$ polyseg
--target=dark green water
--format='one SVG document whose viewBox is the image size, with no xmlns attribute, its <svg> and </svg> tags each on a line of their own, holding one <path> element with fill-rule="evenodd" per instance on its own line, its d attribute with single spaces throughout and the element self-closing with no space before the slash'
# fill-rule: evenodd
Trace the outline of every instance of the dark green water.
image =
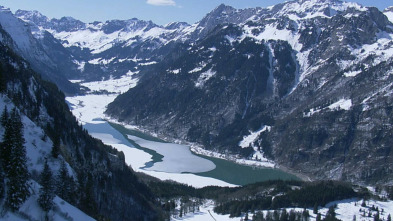
<svg viewBox="0 0 393 221">
<path fill-rule="evenodd" d="M 244 185 L 252 183 L 265 181 L 270 180 L 300 180 L 296 176 L 277 169 L 255 167 L 237 164 L 231 161 L 200 155 L 197 156 L 210 160 L 217 166 L 214 170 L 202 173 L 195 173 L 196 175 L 218 179 L 232 184 L 240 185 Z M 153 161 L 146 165 L 147 167 L 151 164 L 162 161 L 162 155 L 161 155 L 154 151 L 140 146 L 133 141 L 128 138 L 127 135 L 131 135 L 139 137 L 143 139 L 158 142 L 166 142 L 162 140 L 143 133 L 139 131 L 128 129 L 118 124 L 110 123 L 111 126 L 119 132 L 132 144 L 137 148 L 142 150 L 152 155 Z"/>
</svg>

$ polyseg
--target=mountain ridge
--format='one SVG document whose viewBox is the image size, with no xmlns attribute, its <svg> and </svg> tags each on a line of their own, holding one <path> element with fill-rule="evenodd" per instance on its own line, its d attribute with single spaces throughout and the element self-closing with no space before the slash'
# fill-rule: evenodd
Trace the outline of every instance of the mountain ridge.
<svg viewBox="0 0 393 221">
<path fill-rule="evenodd" d="M 388 182 L 382 175 L 391 176 L 389 142 L 389 132 L 377 121 L 367 117 L 376 114 L 375 106 L 390 109 L 391 99 L 384 97 L 378 97 L 386 103 L 375 100 L 363 100 L 382 88 L 391 91 L 390 69 L 392 50 L 391 40 L 393 35 L 390 21 L 377 9 L 339 1 L 317 1 L 320 5 L 310 5 L 313 1 L 300 1 L 300 7 L 298 1 L 292 1 L 257 12 L 254 16 L 245 16 L 240 23 L 221 23 L 191 44 L 185 43 L 183 51 L 170 55 L 173 59 L 157 65 L 141 78 L 137 86 L 118 98 L 108 106 L 107 114 L 129 124 L 135 124 L 168 136 L 199 143 L 205 147 L 220 152 L 228 151 L 248 157 L 253 157 L 259 152 L 285 166 L 311 175 L 317 179 L 334 179 L 365 183 Z M 239 148 L 242 138 L 264 126 L 271 126 L 272 130 L 263 132 L 246 148 Z M 223 12 L 225 18 L 230 12 L 234 18 L 239 18 L 232 8 L 222 5 L 214 10 Z M 379 129 L 381 134 L 368 148 L 363 143 L 370 142 L 367 136 L 375 136 Z M 360 78 L 372 82 L 378 81 L 378 85 L 362 85 Z M 366 122 L 374 129 L 364 130 L 361 125 Z M 386 163 L 381 164 L 370 163 L 382 158 Z M 374 157 L 366 157 L 366 149 Z M 303 13 L 304 6 L 312 11 Z M 386 112 L 387 119 L 391 119 L 390 112 Z M 356 158 L 365 160 L 359 164 Z M 304 130 L 296 127 L 301 124 Z"/>
</svg>

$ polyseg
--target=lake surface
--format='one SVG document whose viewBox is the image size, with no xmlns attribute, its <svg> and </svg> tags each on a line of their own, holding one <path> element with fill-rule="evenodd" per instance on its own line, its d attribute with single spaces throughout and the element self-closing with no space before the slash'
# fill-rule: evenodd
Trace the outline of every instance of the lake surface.
<svg viewBox="0 0 393 221">
<path fill-rule="evenodd" d="M 191 172 L 194 174 L 199 176 L 215 178 L 235 185 L 242 185 L 270 180 L 275 180 L 279 179 L 284 180 L 289 180 L 293 179 L 297 180 L 300 179 L 293 175 L 277 169 L 255 167 L 237 164 L 231 161 L 199 155 L 192 153 L 193 155 L 198 156 L 211 162 L 215 164 L 215 168 L 205 172 Z M 109 125 L 119 133 L 137 148 L 145 149 L 149 149 L 153 155 L 152 159 L 149 163 L 149 165 L 162 163 L 162 156 L 156 151 L 145 147 L 159 143 L 163 144 L 167 147 L 174 145 L 175 148 L 179 144 L 171 144 L 154 137 L 147 135 L 135 130 L 128 129 L 118 124 L 110 123 Z M 175 149 L 170 154 L 174 157 L 181 157 Z M 134 140 L 140 140 L 141 137 L 144 141 L 145 145 L 139 141 L 138 143 Z M 193 166 L 197 166 L 198 164 L 189 163 Z M 157 150 L 159 145 L 153 149 Z M 147 142 L 145 141 L 152 141 L 152 143 Z M 183 145 L 179 145 L 181 146 L 186 147 Z"/>
</svg>

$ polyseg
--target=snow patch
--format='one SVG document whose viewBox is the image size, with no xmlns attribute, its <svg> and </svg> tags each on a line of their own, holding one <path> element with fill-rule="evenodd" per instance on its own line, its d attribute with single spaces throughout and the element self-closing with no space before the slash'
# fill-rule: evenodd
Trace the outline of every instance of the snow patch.
<svg viewBox="0 0 393 221">
<path fill-rule="evenodd" d="M 97 81 L 91 82 L 81 83 L 81 85 L 86 87 L 93 91 L 107 91 L 111 93 L 116 93 L 118 94 L 127 92 L 130 88 L 132 88 L 136 86 L 139 80 L 138 78 L 134 78 L 134 75 L 138 73 L 136 72 L 128 71 L 127 73 L 120 78 L 119 79 L 115 79 L 111 77 L 109 80 Z"/>
<path fill-rule="evenodd" d="M 363 71 L 358 70 L 360 71 L 355 71 L 345 72 L 344 75 L 346 77 L 354 77 L 361 73 Z"/>
<path fill-rule="evenodd" d="M 189 73 L 193 73 L 201 71 L 201 70 L 207 66 L 207 63 L 205 62 L 201 62 L 200 61 L 199 66 L 195 67 L 193 70 L 189 71 Z"/>
<path fill-rule="evenodd" d="M 340 100 L 328 106 L 329 109 L 332 110 L 337 110 L 341 109 L 346 110 L 350 110 L 351 106 L 352 108 L 352 103 L 351 99 L 340 99 Z"/>
<path fill-rule="evenodd" d="M 318 107 L 312 108 L 307 112 L 303 113 L 303 117 L 310 117 L 315 114 L 328 109 L 331 111 L 342 110 L 350 110 L 350 109 L 352 106 L 352 100 L 350 99 L 340 99 L 340 100 L 326 107 Z"/>
<path fill-rule="evenodd" d="M 209 70 L 203 73 L 201 73 L 196 83 L 195 82 L 195 87 L 202 88 L 205 83 L 206 82 L 217 73 L 211 69 L 209 69 Z"/>
<path fill-rule="evenodd" d="M 250 146 L 260 135 L 263 132 L 272 130 L 270 126 L 263 126 L 262 128 L 257 131 L 253 132 L 250 131 L 250 134 L 246 136 L 244 136 L 242 141 L 239 142 L 239 146 L 242 148 L 246 148 Z"/>
<path fill-rule="evenodd" d="M 181 69 L 176 69 L 174 70 L 167 70 L 168 73 L 177 74 L 179 74 L 181 71 Z"/>
<path fill-rule="evenodd" d="M 156 61 L 152 61 L 150 62 L 140 63 L 137 65 L 142 66 L 147 66 L 157 64 L 157 62 Z"/>
<path fill-rule="evenodd" d="M 385 16 L 388 16 L 386 17 L 390 20 L 389 21 L 393 23 L 393 11 L 386 11 L 388 12 L 384 12 Z"/>
</svg>

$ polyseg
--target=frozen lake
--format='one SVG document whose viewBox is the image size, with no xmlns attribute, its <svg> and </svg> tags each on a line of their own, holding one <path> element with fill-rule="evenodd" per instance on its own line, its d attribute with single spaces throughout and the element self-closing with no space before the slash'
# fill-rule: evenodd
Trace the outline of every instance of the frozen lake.
<svg viewBox="0 0 393 221">
<path fill-rule="evenodd" d="M 159 154 L 163 156 L 162 161 L 154 163 L 151 167 L 145 169 L 147 170 L 160 171 L 164 172 L 177 173 L 186 173 L 184 172 L 195 173 L 207 172 L 216 168 L 215 164 L 211 161 L 197 156 L 191 153 L 190 149 L 188 146 L 170 143 L 166 143 L 151 141 L 136 136 L 128 135 L 126 136 L 135 142 L 142 147 L 150 149 L 155 151 Z"/>
<path fill-rule="evenodd" d="M 195 155 L 191 152 L 188 146 L 170 143 L 166 143 L 147 140 L 133 135 L 127 135 L 127 139 L 107 122 L 103 121 L 100 119 L 95 119 L 93 123 L 87 123 L 83 126 L 94 137 L 101 140 L 105 143 L 112 146 L 117 147 L 125 145 L 129 148 L 136 148 L 128 139 L 129 139 L 133 141 L 141 147 L 147 149 L 142 149 L 146 154 L 134 152 L 130 157 L 135 158 L 129 160 L 131 166 L 135 169 L 151 170 L 152 171 L 174 173 L 199 173 L 211 171 L 216 168 L 215 164 L 211 161 Z M 154 151 L 158 156 L 153 159 Z M 124 152 L 124 148 L 120 149 Z M 150 155 L 148 150 L 151 150 Z"/>
<path fill-rule="evenodd" d="M 164 142 L 158 139 L 134 130 L 126 128 L 121 125 L 115 124 L 102 120 L 105 116 L 104 113 L 106 106 L 116 98 L 117 94 L 88 94 L 88 95 L 68 97 L 66 99 L 74 115 L 88 132 L 94 137 L 101 140 L 106 144 L 112 146 L 118 150 L 124 152 L 126 164 L 131 166 L 136 172 L 142 172 L 163 180 L 171 180 L 193 186 L 199 188 L 207 186 L 235 186 L 240 185 L 273 179 L 297 179 L 296 177 L 279 170 L 268 168 L 256 168 L 249 166 L 240 165 L 230 161 L 202 156 L 199 156 L 191 152 L 188 146 Z M 110 88 L 111 84 L 106 85 L 104 81 L 81 84 L 90 88 L 101 87 L 109 87 L 104 89 L 115 92 L 118 91 L 123 92 L 128 90 L 128 86 Z M 134 79 L 130 79 L 131 84 Z"/>
</svg>

